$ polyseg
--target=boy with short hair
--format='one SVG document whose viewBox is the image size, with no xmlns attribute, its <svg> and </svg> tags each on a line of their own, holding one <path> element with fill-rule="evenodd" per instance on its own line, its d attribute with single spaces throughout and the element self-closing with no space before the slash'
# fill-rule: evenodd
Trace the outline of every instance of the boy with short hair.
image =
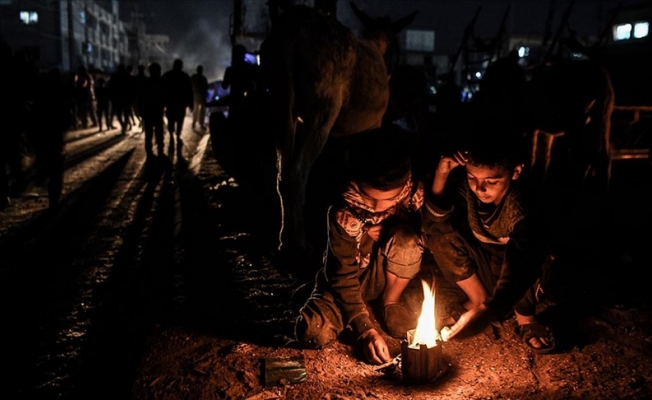
<svg viewBox="0 0 652 400">
<path fill-rule="evenodd" d="M 314 290 L 300 311 L 295 327 L 296 339 L 305 347 L 322 348 L 334 342 L 348 326 L 357 339 L 368 362 L 379 364 L 392 360 L 385 340 L 373 326 L 366 302 L 379 301 L 385 331 L 392 337 L 405 337 L 407 331 L 416 327 L 416 316 L 401 302 L 401 296 L 408 284 L 420 271 L 424 243 L 421 228 L 421 207 L 423 203 L 423 185 L 412 178 L 409 145 L 398 129 L 387 127 L 377 129 L 355 139 L 349 157 L 350 179 L 338 202 L 328 209 L 328 244 L 322 269 L 317 273 Z"/>
<path fill-rule="evenodd" d="M 463 306 L 466 310 L 450 329 L 447 339 L 480 333 L 494 320 L 502 321 L 514 313 L 523 342 L 536 352 L 546 353 L 555 349 L 555 340 L 550 328 L 539 323 L 535 317 L 537 284 L 545 263 L 550 260 L 541 213 L 533 207 L 526 184 L 521 177 L 524 166 L 521 155 L 520 139 L 517 135 L 497 134 L 495 130 L 484 129 L 472 138 L 467 151 L 442 156 L 436 169 L 431 189 L 424 207 L 424 225 L 429 247 L 442 274 L 464 292 L 466 301 Z M 460 176 L 453 174 L 454 170 L 464 174 Z"/>
</svg>

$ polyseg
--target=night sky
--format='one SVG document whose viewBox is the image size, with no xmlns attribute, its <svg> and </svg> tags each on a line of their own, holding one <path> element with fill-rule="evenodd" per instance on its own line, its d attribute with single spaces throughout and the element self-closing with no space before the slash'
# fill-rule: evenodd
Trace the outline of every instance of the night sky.
<svg viewBox="0 0 652 400">
<path fill-rule="evenodd" d="M 356 0 L 356 4 L 371 16 L 388 15 L 396 19 L 418 9 L 419 13 L 409 29 L 435 30 L 435 51 L 439 54 L 452 54 L 459 44 L 465 27 L 481 5 L 482 9 L 476 27 L 476 35 L 493 35 L 498 30 L 502 17 L 510 3 L 512 4 L 509 16 L 507 30 L 513 34 L 542 34 L 551 1 L 556 5 L 553 29 L 557 28 L 560 18 L 571 0 Z M 198 64 L 202 64 L 209 81 L 221 79 L 226 68 L 230 64 L 229 21 L 233 0 L 121 0 L 122 9 L 129 8 L 131 4 L 137 4 L 147 24 L 148 33 L 170 35 L 170 58 L 182 57 L 187 72 L 193 72 Z M 619 0 L 575 0 L 569 26 L 582 36 L 597 35 L 606 23 L 608 11 L 618 6 Z M 338 20 L 355 31 L 358 27 L 357 22 L 351 11 L 348 0 L 338 0 Z M 621 0 L 624 5 L 641 3 L 647 0 Z"/>
</svg>

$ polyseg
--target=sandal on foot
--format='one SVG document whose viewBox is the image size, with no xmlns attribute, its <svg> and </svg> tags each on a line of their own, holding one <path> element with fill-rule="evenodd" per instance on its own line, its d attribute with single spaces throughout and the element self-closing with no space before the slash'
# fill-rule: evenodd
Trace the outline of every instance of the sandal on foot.
<svg viewBox="0 0 652 400">
<path fill-rule="evenodd" d="M 543 354 L 547 354 L 551 352 L 555 349 L 555 338 L 550 327 L 535 322 L 535 323 L 524 324 L 517 327 L 517 332 L 523 342 L 532 350 L 537 353 Z M 549 344 L 545 345 L 542 343 L 543 346 L 539 348 L 534 347 L 529 341 L 533 338 L 545 338 Z"/>
</svg>

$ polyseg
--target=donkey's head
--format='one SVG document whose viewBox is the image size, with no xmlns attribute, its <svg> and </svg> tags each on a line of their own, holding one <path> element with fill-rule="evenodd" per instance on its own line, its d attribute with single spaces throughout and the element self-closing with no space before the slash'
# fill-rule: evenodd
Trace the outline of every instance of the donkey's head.
<svg viewBox="0 0 652 400">
<path fill-rule="evenodd" d="M 395 21 L 388 16 L 383 16 L 372 18 L 355 5 L 352 1 L 350 4 L 354 13 L 363 26 L 362 37 L 374 43 L 384 57 L 387 70 L 391 74 L 392 69 L 398 60 L 399 47 L 396 38 L 399 33 L 413 22 L 419 11 L 415 11 Z"/>
</svg>

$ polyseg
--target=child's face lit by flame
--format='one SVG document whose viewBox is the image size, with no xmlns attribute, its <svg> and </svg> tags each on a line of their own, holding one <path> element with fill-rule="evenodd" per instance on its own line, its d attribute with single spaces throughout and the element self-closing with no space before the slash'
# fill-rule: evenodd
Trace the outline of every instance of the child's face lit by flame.
<svg viewBox="0 0 652 400">
<path fill-rule="evenodd" d="M 482 203 L 498 205 L 502 200 L 507 192 L 512 181 L 518 179 L 522 170 L 522 166 L 518 166 L 511 171 L 503 167 L 497 166 L 491 166 L 477 165 L 467 162 L 466 165 L 467 179 L 471 190 Z"/>
<path fill-rule="evenodd" d="M 387 190 L 376 189 L 363 184 L 359 187 L 362 198 L 365 204 L 374 210 L 374 212 L 382 212 L 387 210 L 396 204 L 396 200 L 401 194 L 403 187 Z"/>
</svg>

